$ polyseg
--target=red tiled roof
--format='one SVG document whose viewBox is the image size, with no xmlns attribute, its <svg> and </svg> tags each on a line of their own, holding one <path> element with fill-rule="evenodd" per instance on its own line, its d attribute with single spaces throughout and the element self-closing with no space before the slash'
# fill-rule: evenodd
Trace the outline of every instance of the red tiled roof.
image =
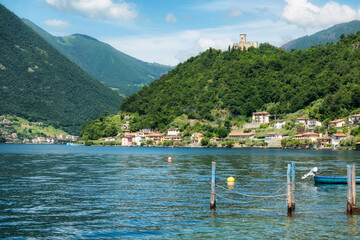
<svg viewBox="0 0 360 240">
<path fill-rule="evenodd" d="M 267 112 L 254 112 L 251 114 L 256 115 L 270 114 Z"/>
<path fill-rule="evenodd" d="M 306 132 L 302 134 L 305 136 L 319 136 L 319 134 L 318 133 L 310 132 Z"/>
<path fill-rule="evenodd" d="M 285 121 L 285 119 L 280 119 L 278 120 L 274 121 L 277 122 Z"/>
<path fill-rule="evenodd" d="M 250 136 L 254 135 L 254 133 L 230 133 L 229 136 Z"/>
<path fill-rule="evenodd" d="M 344 119 L 338 119 L 328 122 L 329 124 L 332 123 L 336 123 L 341 122 L 346 120 Z"/>
<path fill-rule="evenodd" d="M 305 120 L 306 119 L 303 115 L 303 117 L 296 118 L 295 120 Z"/>
<path fill-rule="evenodd" d="M 267 133 L 267 135 L 282 135 L 282 133 L 274 132 L 271 132 Z"/>
<path fill-rule="evenodd" d="M 331 135 L 334 135 L 332 136 L 339 137 L 346 137 L 347 135 L 343 133 L 336 133 Z"/>
</svg>

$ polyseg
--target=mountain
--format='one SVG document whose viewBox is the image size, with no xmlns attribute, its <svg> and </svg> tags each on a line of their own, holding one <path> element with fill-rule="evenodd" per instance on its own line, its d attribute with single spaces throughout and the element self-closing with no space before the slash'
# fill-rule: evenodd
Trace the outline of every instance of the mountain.
<svg viewBox="0 0 360 240">
<path fill-rule="evenodd" d="M 79 34 L 63 37 L 55 37 L 28 20 L 24 19 L 22 20 L 55 48 L 69 59 L 75 63 L 91 76 L 103 83 L 107 86 L 116 90 L 121 94 L 127 96 L 139 90 L 144 86 L 150 83 L 173 68 L 173 67 L 152 63 L 144 62 L 123 53 L 115 49 L 109 45 L 89 36 Z"/>
<path fill-rule="evenodd" d="M 313 47 L 307 50 L 297 50 L 289 52 L 266 43 L 257 48 L 251 48 L 247 51 L 234 50 L 224 51 L 210 49 L 195 57 L 192 57 L 167 74 L 123 101 L 119 109 L 123 112 L 136 114 L 132 124 L 135 130 L 141 128 L 152 128 L 165 129 L 178 116 L 185 114 L 190 118 L 206 119 L 212 121 L 219 119 L 222 113 L 228 113 L 233 117 L 249 118 L 254 111 L 268 111 L 272 114 L 283 114 L 292 113 L 311 106 L 309 117 L 324 120 L 347 116 L 360 107 L 360 31 L 356 35 L 352 33 L 335 44 Z"/>
<path fill-rule="evenodd" d="M 360 31 L 360 20 L 355 20 L 350 22 L 336 25 L 328 29 L 321 31 L 309 36 L 305 36 L 292 41 L 283 45 L 282 48 L 288 51 L 292 49 L 302 50 L 309 49 L 313 45 L 323 45 L 329 43 L 333 43 L 337 42 L 340 38 L 342 34 L 346 35 L 350 34 L 354 34 Z"/>
<path fill-rule="evenodd" d="M 31 121 L 42 121 L 57 127 L 61 127 L 67 132 L 75 134 L 80 132 L 81 125 L 90 120 L 98 117 L 105 111 L 116 112 L 122 99 L 117 92 L 110 89 L 91 77 L 72 62 L 62 55 L 29 27 L 18 17 L 0 4 L 0 113 L 16 115 Z"/>
</svg>

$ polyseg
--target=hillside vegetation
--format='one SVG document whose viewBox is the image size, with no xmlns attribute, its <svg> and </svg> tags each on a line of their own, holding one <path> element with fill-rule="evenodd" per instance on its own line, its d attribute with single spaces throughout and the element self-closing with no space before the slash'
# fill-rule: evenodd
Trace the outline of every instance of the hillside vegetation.
<svg viewBox="0 0 360 240">
<path fill-rule="evenodd" d="M 87 74 L 52 47 L 16 16 L 0 4 L 0 113 L 15 115 L 31 121 L 42 121 L 73 134 L 79 133 L 82 124 L 98 117 L 106 110 L 110 112 L 116 112 L 122 99 L 117 92 L 113 91 Z"/>
<path fill-rule="evenodd" d="M 197 118 L 211 120 L 217 120 L 222 112 L 227 112 L 233 117 L 241 116 L 250 117 L 252 112 L 266 110 L 273 114 L 283 114 L 292 113 L 305 108 L 310 108 L 309 117 L 321 120 L 348 116 L 354 110 L 360 107 L 360 81 L 359 77 L 360 55 L 360 32 L 342 38 L 338 43 L 314 47 L 307 50 L 297 50 L 288 52 L 267 44 L 262 44 L 258 49 L 252 48 L 244 52 L 232 49 L 223 52 L 219 50 L 209 49 L 196 57 L 192 57 L 158 80 L 127 98 L 121 105 L 121 111 L 135 114 L 136 116 L 132 124 L 134 130 L 144 127 L 164 129 L 172 122 L 175 117 L 185 114 L 190 118 Z"/>
<path fill-rule="evenodd" d="M 60 37 L 55 37 L 45 31 L 30 21 L 25 19 L 22 20 L 55 48 L 69 59 L 75 63 L 87 73 L 107 86 L 112 88 L 119 92 L 122 95 L 128 96 L 157 79 L 162 75 L 166 73 L 174 67 L 151 63 L 144 62 L 130 56 L 115 49 L 109 45 L 89 36 L 78 34 L 74 34 L 70 36 Z"/>
<path fill-rule="evenodd" d="M 292 49 L 301 50 L 309 49 L 313 45 L 324 45 L 330 43 L 335 43 L 339 40 L 341 35 L 354 34 L 360 30 L 360 20 L 356 20 L 346 23 L 338 24 L 330 28 L 316 33 L 309 36 L 305 36 L 294 40 L 290 42 L 283 45 L 282 48 L 290 52 Z"/>
</svg>

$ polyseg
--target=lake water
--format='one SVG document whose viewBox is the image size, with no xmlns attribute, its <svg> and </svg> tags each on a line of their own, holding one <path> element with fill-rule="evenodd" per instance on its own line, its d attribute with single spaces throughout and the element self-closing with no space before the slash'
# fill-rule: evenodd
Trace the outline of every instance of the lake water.
<svg viewBox="0 0 360 240">
<path fill-rule="evenodd" d="M 244 149 L 143 148 L 66 146 L 62 145 L 22 145 L 0 144 L 0 238 L 9 239 L 198 239 L 360 239 L 360 217 L 346 215 L 346 185 L 314 185 L 312 178 L 301 180 L 301 176 L 315 166 L 319 168 L 322 175 L 346 176 L 346 164 L 360 164 L 360 152 Z M 296 162 L 296 211 L 293 217 L 288 218 L 285 191 L 287 163 Z M 216 212 L 210 211 L 210 182 L 212 161 L 217 161 L 218 193 Z M 234 190 L 226 185 L 226 180 L 230 176 L 235 177 Z M 281 195 L 275 198 L 255 198 L 242 195 L 237 193 L 260 196 Z M 170 155 L 173 159 L 172 164 L 166 161 Z"/>
</svg>

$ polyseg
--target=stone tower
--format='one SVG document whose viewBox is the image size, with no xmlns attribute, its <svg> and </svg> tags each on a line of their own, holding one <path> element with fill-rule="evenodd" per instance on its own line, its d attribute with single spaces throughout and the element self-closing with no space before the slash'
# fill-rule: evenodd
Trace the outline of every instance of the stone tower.
<svg viewBox="0 0 360 240">
<path fill-rule="evenodd" d="M 246 43 L 246 34 L 240 34 L 240 43 Z"/>
<path fill-rule="evenodd" d="M 257 41 L 249 42 L 246 41 L 246 34 L 240 34 L 240 42 L 238 44 L 236 43 L 233 44 L 234 49 L 238 49 L 245 50 L 243 49 L 247 50 L 249 47 L 253 47 L 258 48 L 258 43 Z"/>
</svg>

